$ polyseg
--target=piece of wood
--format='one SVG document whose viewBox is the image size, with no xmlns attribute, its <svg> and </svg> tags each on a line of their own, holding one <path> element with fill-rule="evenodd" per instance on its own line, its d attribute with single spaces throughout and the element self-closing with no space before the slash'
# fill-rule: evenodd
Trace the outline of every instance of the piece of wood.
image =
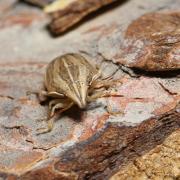
<svg viewBox="0 0 180 180">
<path fill-rule="evenodd" d="M 44 12 L 48 13 L 50 15 L 51 19 L 49 26 L 50 31 L 55 35 L 59 35 L 66 31 L 74 25 L 76 24 L 89 14 L 92 13 L 97 10 L 104 6 L 112 3 L 118 0 L 85 0 L 87 1 L 79 0 L 56 0 L 51 3 L 45 1 L 37 0 L 26 0 L 26 1 L 42 7 L 44 8 Z"/>
<path fill-rule="evenodd" d="M 21 0 L 27 2 L 33 5 L 39 6 L 39 7 L 43 8 L 49 4 L 55 1 L 56 0 Z"/>
<path fill-rule="evenodd" d="M 49 26 L 50 29 L 53 34 L 57 35 L 62 33 L 67 30 L 71 27 L 76 24 L 86 16 L 91 13 L 106 5 L 116 1 L 117 0 L 90 0 L 86 1 L 76 0 L 71 3 L 63 8 L 60 8 L 60 6 L 58 11 L 58 7 L 56 8 L 57 10 L 51 12 L 50 8 L 45 8 L 45 12 L 49 12 L 52 19 L 52 20 Z"/>
</svg>

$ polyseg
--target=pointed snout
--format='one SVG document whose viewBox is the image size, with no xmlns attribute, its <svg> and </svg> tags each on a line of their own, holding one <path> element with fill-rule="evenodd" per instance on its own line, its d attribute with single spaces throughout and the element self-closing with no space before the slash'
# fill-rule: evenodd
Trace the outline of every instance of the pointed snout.
<svg viewBox="0 0 180 180">
<path fill-rule="evenodd" d="M 82 100 L 81 98 L 81 101 L 78 101 L 77 104 L 78 105 L 80 109 L 84 109 L 85 108 L 87 104 L 85 99 Z"/>
</svg>

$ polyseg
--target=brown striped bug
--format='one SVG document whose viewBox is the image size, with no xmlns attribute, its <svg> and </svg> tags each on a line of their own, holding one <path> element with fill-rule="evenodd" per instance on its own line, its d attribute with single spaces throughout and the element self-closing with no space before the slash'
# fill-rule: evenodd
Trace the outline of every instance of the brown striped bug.
<svg viewBox="0 0 180 180">
<path fill-rule="evenodd" d="M 48 132 L 52 130 L 54 122 L 54 118 L 53 118 L 56 113 L 60 114 L 76 104 L 80 109 L 84 109 L 88 103 L 96 100 L 97 98 L 113 96 L 119 96 L 118 94 L 110 92 L 104 89 L 100 91 L 95 90 L 102 88 L 107 88 L 120 81 L 121 80 L 115 80 L 109 81 L 109 77 L 103 78 L 101 77 L 101 73 L 99 69 L 95 67 L 86 60 L 82 55 L 74 53 L 69 53 L 71 54 L 66 54 L 56 58 L 48 64 L 45 76 L 45 83 L 46 91 L 34 92 L 29 92 L 38 94 L 40 99 L 47 97 L 51 97 L 49 104 L 49 111 L 47 119 L 48 127 L 39 133 L 40 134 Z"/>
</svg>

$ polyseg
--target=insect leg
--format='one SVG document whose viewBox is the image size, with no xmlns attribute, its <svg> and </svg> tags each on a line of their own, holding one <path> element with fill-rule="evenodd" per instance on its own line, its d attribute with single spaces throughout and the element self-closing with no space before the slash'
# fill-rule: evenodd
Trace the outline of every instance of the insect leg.
<svg viewBox="0 0 180 180">
<path fill-rule="evenodd" d="M 56 101 L 59 102 L 53 106 L 50 110 L 49 117 L 53 117 L 55 115 L 55 111 L 58 109 L 62 109 L 57 112 L 59 114 L 65 111 L 70 108 L 73 104 L 72 102 L 67 102 L 69 103 L 65 102 L 61 102 L 61 100 L 58 101 L 60 102 Z"/>
<path fill-rule="evenodd" d="M 107 91 L 101 91 L 99 92 L 98 92 L 90 96 L 87 96 L 87 101 L 90 102 L 91 102 L 99 98 L 106 97 L 121 97 L 123 96 L 116 93 Z"/>
<path fill-rule="evenodd" d="M 65 97 L 64 94 L 63 94 L 56 92 L 48 92 L 46 96 L 57 98 L 64 98 Z"/>
<path fill-rule="evenodd" d="M 36 133 L 37 135 L 44 134 L 49 132 L 53 129 L 54 119 L 55 118 L 50 118 L 49 120 L 48 118 L 47 124 L 47 128 L 40 128 L 36 130 L 39 132 Z"/>
<path fill-rule="evenodd" d="M 60 99 L 54 99 L 50 101 L 49 104 L 49 112 L 53 107 L 54 106 L 59 103 L 62 103 Z"/>
<path fill-rule="evenodd" d="M 52 100 L 50 103 L 52 104 L 49 106 L 52 106 L 50 110 L 49 108 L 49 114 L 47 120 L 47 128 L 41 128 L 37 130 L 40 131 L 36 134 L 39 134 L 37 135 L 47 133 L 51 131 L 52 131 L 54 124 L 55 117 L 54 119 L 55 114 L 57 116 L 58 116 L 63 112 L 70 108 L 73 104 L 73 102 L 69 102 L 65 101 L 67 102 L 64 101 L 64 102 L 60 99 L 54 99 L 56 100 Z M 58 109 L 59 109 L 61 110 L 57 111 L 57 113 L 54 112 Z M 53 107 L 53 105 L 55 102 L 56 104 Z"/>
<path fill-rule="evenodd" d="M 108 76 L 103 78 L 101 79 L 103 80 L 108 80 L 112 79 L 114 75 L 118 72 L 119 68 L 118 68 Z"/>
<path fill-rule="evenodd" d="M 26 95 L 27 94 L 28 95 L 33 94 L 37 95 L 40 101 L 42 102 L 46 100 L 48 96 L 49 97 L 62 98 L 64 97 L 64 95 L 57 92 L 48 92 L 44 90 L 40 90 L 42 91 L 27 91 Z"/>
<path fill-rule="evenodd" d="M 67 103 L 69 104 L 64 104 L 64 107 L 60 107 L 63 108 L 57 112 L 57 114 L 61 114 L 62 113 L 70 108 L 71 108 L 71 106 L 75 103 L 72 102 Z M 52 110 L 51 112 L 51 115 L 54 116 L 55 114 L 55 109 L 59 109 L 57 105 L 55 106 L 57 107 L 53 107 L 54 109 L 54 114 Z"/>
<path fill-rule="evenodd" d="M 107 102 L 107 112 L 111 115 L 124 115 L 124 112 L 122 111 L 118 111 L 114 112 L 111 105 L 110 106 L 109 102 Z"/>
<path fill-rule="evenodd" d="M 26 94 L 27 96 L 33 94 L 37 95 L 39 99 L 41 102 L 46 100 L 47 98 L 47 96 L 48 92 L 43 90 L 39 91 L 27 91 Z"/>
<path fill-rule="evenodd" d="M 122 95 L 115 93 L 107 91 L 101 91 L 99 92 L 98 92 L 92 95 L 87 97 L 87 101 L 90 102 L 91 102 L 99 98 L 106 97 L 122 97 Z M 115 112 L 114 113 L 111 106 L 108 102 L 107 109 L 108 113 L 112 115 L 121 115 L 125 113 L 121 111 Z"/>
<path fill-rule="evenodd" d="M 118 83 L 122 83 L 122 81 L 118 79 L 119 80 L 113 80 L 109 81 L 109 80 L 96 81 L 90 85 L 92 86 L 90 87 L 88 92 L 90 93 L 94 91 L 93 90 L 102 88 L 106 88 L 106 89 L 117 84 Z"/>
</svg>

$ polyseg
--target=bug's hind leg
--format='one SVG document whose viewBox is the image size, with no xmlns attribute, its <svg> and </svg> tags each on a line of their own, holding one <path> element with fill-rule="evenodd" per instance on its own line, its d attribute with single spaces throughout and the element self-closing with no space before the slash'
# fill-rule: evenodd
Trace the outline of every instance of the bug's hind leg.
<svg viewBox="0 0 180 180">
<path fill-rule="evenodd" d="M 49 117 L 53 117 L 55 115 L 55 111 L 59 109 L 61 109 L 56 113 L 59 114 L 60 114 L 70 108 L 74 103 L 72 101 L 62 102 L 62 100 L 60 100 L 60 102 L 56 104 L 51 108 L 49 113 Z"/>
<path fill-rule="evenodd" d="M 33 94 L 37 95 L 39 99 L 41 102 L 46 101 L 48 97 L 60 98 L 64 98 L 64 95 L 60 93 L 56 92 L 48 92 L 44 90 L 39 90 L 41 91 L 27 91 L 26 94 L 29 95 Z"/>
<path fill-rule="evenodd" d="M 46 101 L 48 92 L 44 90 L 39 90 L 41 91 L 27 91 L 26 94 L 28 96 L 32 94 L 35 94 L 38 98 L 40 101 L 41 102 Z"/>
<path fill-rule="evenodd" d="M 48 111 L 50 112 L 48 112 L 48 117 L 50 117 L 49 115 L 51 110 L 53 107 L 54 106 L 60 102 L 60 99 L 54 99 L 49 102 Z M 40 119 L 37 119 L 37 121 L 47 121 L 48 118 L 47 117 L 47 116 Z"/>
<path fill-rule="evenodd" d="M 55 117 L 54 118 L 55 114 L 57 116 L 61 114 L 63 112 L 70 108 L 73 104 L 73 102 L 68 101 L 64 101 L 61 99 L 54 99 L 56 100 L 52 100 L 49 104 L 49 106 L 50 110 L 49 108 L 48 118 L 46 119 L 47 121 L 47 128 L 42 128 L 38 129 L 38 133 L 37 133 L 38 135 L 41 134 L 47 133 L 51 131 L 52 131 L 54 125 Z M 58 110 L 59 108 L 59 111 L 56 112 L 56 110 Z"/>
</svg>

